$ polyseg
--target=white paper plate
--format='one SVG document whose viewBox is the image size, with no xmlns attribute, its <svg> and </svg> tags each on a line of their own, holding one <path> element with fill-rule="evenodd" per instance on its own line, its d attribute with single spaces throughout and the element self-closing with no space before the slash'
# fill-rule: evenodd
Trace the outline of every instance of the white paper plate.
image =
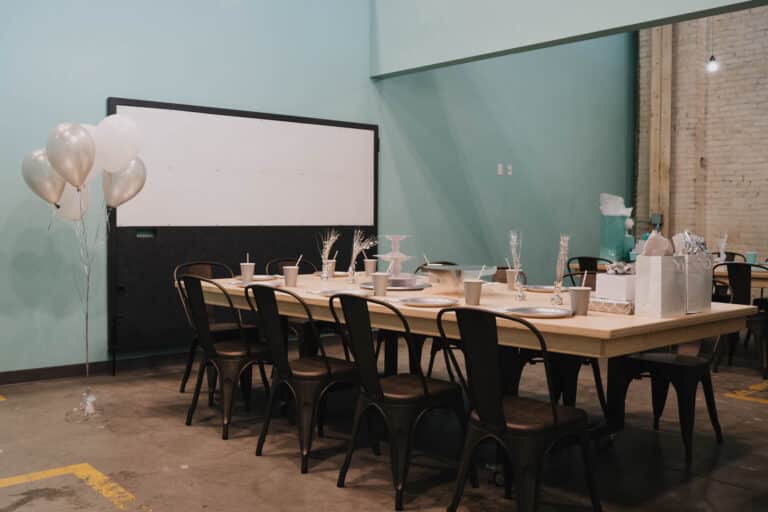
<svg viewBox="0 0 768 512">
<path fill-rule="evenodd" d="M 329 297 L 338 294 L 346 294 L 362 296 L 368 296 L 372 295 L 372 291 L 357 289 L 335 289 L 331 290 L 324 290 L 316 293 L 321 295 Z"/>
<path fill-rule="evenodd" d="M 531 306 L 527 307 L 517 307 L 505 308 L 500 311 L 511 316 L 515 316 L 531 318 L 563 318 L 572 316 L 573 312 L 567 308 L 539 306 Z"/>
<path fill-rule="evenodd" d="M 453 306 L 458 304 L 458 300 L 454 298 L 431 296 L 420 296 L 418 297 L 410 297 L 401 299 L 400 301 L 403 305 L 415 307 L 423 307 L 440 308 Z"/>
<path fill-rule="evenodd" d="M 534 293 L 554 293 L 554 285 L 524 285 L 524 290 Z M 569 287 L 567 286 L 562 286 L 561 289 L 563 291 L 567 291 Z"/>
<path fill-rule="evenodd" d="M 333 278 L 346 277 L 349 275 L 348 272 L 344 271 L 335 271 L 333 275 L 334 276 L 328 276 Z M 318 271 L 313 274 L 319 276 L 321 276 L 322 275 L 322 271 Z"/>
</svg>

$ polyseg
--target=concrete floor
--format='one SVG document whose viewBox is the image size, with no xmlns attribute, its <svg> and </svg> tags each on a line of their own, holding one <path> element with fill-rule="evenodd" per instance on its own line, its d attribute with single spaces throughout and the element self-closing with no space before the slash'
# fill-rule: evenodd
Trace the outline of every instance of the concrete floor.
<svg viewBox="0 0 768 512">
<path fill-rule="evenodd" d="M 265 396 L 257 384 L 252 412 L 238 408 L 229 441 L 221 441 L 218 411 L 201 404 L 192 427 L 183 426 L 191 393 L 178 394 L 181 367 L 123 373 L 118 376 L 36 382 L 0 387 L 0 419 L 0 512 L 102 510 L 174 511 L 179 510 L 241 511 L 264 510 L 392 510 L 393 502 L 388 455 L 377 457 L 361 441 L 343 490 L 335 486 L 355 396 L 341 391 L 330 398 L 327 437 L 316 441 L 308 475 L 300 475 L 296 431 L 286 417 L 275 416 L 262 458 L 253 455 L 263 416 Z M 598 480 L 605 511 L 768 511 L 768 385 L 748 395 L 763 402 L 732 398 L 725 394 L 763 383 L 745 360 L 714 375 L 718 407 L 726 441 L 720 448 L 716 445 L 701 396 L 697 413 L 694 466 L 686 472 L 673 392 L 659 433 L 651 430 L 650 382 L 638 380 L 630 387 L 626 430 L 597 450 Z M 460 447 L 459 427 L 451 415 L 436 412 L 422 425 L 406 491 L 406 510 L 444 510 L 452 494 L 454 473 L 450 458 Z M 549 456 L 543 479 L 541 510 L 589 511 L 578 449 L 564 449 Z M 489 471 L 481 471 L 480 489 L 467 487 L 461 510 L 515 510 L 514 501 L 504 500 L 502 489 L 488 482 Z M 83 422 L 73 412 L 85 387 L 92 386 L 100 415 Z M 590 371 L 581 372 L 579 404 L 593 414 L 598 412 Z M 523 393 L 540 395 L 544 383 L 541 364 L 526 369 L 523 379 Z M 43 473 L 11 480 L 6 478 L 84 463 L 66 474 Z M 482 454 L 492 461 L 490 446 Z"/>
</svg>

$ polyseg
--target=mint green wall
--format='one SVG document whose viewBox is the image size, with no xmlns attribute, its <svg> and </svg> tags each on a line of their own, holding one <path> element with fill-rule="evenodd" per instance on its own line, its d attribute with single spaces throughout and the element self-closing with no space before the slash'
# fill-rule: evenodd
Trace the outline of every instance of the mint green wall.
<svg viewBox="0 0 768 512">
<path fill-rule="evenodd" d="M 104 114 L 106 96 L 121 96 L 377 123 L 381 125 L 380 188 L 380 233 L 404 232 L 414 236 L 403 247 L 408 253 L 468 262 L 499 263 L 507 253 L 507 230 L 513 226 L 524 230 L 524 263 L 534 279 L 549 280 L 559 231 L 574 234 L 574 251 L 592 253 L 597 246 L 596 193 L 626 191 L 632 174 L 633 96 L 631 76 L 634 62 L 630 35 L 613 37 L 378 81 L 370 81 L 370 3 L 358 0 L 221 0 L 107 1 L 5 0 L 0 8 L 0 180 L 0 371 L 69 364 L 83 361 L 82 320 L 75 288 L 76 240 L 73 231 L 61 220 L 48 232 L 51 211 L 27 190 L 20 176 L 20 161 L 26 152 L 44 145 L 48 130 L 63 120 L 96 123 Z M 106 360 L 105 249 L 98 247 L 93 303 L 91 360 Z M 513 163 L 513 177 L 495 176 L 498 161 Z"/>
<path fill-rule="evenodd" d="M 60 121 L 96 122 L 105 115 L 105 98 L 117 96 L 372 122 L 376 121 L 369 71 L 369 2 L 354 0 L 167 0 L 99 1 L 77 0 L 3 0 L 0 4 L 0 242 L 0 371 L 77 363 L 84 359 L 80 307 L 74 284 L 77 245 L 72 230 L 61 220 L 49 234 L 50 210 L 27 189 L 20 176 L 20 163 L 25 153 L 44 145 L 49 130 Z M 93 302 L 91 360 L 106 360 L 105 250 L 98 248 Z M 100 200 L 99 190 L 93 192 L 93 204 Z"/>
<path fill-rule="evenodd" d="M 533 51 L 376 81 L 383 129 L 381 163 L 385 172 L 395 168 L 398 172 L 382 184 L 381 193 L 386 205 L 381 211 L 382 223 L 395 231 L 419 234 L 406 250 L 420 257 L 423 249 L 430 258 L 501 265 L 508 254 L 508 230 L 514 227 L 523 231 L 523 265 L 533 281 L 552 283 L 560 232 L 571 234 L 571 255 L 597 255 L 599 246 L 598 193 L 609 192 L 628 196 L 633 166 L 635 37 L 629 33 Z M 513 176 L 497 176 L 497 163 L 512 163 Z"/>
<path fill-rule="evenodd" d="M 659 20 L 691 15 L 700 11 L 744 8 L 765 4 L 765 0 L 752 1 L 734 0 L 654 0 L 632 1 L 600 0 L 485 0 L 478 2 L 463 0 L 374 0 L 372 24 L 372 65 L 371 72 L 373 76 L 387 75 L 447 63 L 506 53 L 522 48 L 545 45 L 591 35 L 621 32 Z"/>
</svg>

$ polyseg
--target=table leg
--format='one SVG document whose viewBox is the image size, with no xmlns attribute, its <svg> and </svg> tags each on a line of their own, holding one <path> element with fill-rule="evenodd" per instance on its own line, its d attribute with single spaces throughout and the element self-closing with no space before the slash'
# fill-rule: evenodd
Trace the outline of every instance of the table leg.
<svg viewBox="0 0 768 512">
<path fill-rule="evenodd" d="M 627 396 L 628 387 L 633 378 L 631 367 L 626 357 L 616 357 L 608 360 L 607 404 L 607 408 L 606 421 L 609 432 L 613 433 L 622 430 L 624 426 L 626 394 Z"/>
</svg>

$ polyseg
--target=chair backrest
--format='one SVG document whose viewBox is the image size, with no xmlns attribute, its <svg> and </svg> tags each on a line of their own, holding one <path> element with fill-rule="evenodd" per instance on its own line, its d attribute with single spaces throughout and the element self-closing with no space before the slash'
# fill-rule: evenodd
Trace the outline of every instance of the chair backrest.
<svg viewBox="0 0 768 512">
<path fill-rule="evenodd" d="M 551 367 L 545 341 L 538 329 L 526 320 L 479 308 L 463 307 L 441 309 L 437 317 L 438 328 L 443 338 L 447 339 L 444 326 L 446 313 L 455 313 L 460 337 L 460 346 L 464 354 L 467 373 L 467 386 L 465 390 L 470 401 L 471 408 L 475 410 L 482 423 L 490 428 L 504 431 L 506 424 L 502 405 L 504 378 L 504 373 L 500 363 L 502 358 L 499 352 L 497 322 L 497 318 L 520 324 L 529 330 L 537 338 L 545 368 L 546 379 L 554 424 L 558 422 L 556 399 L 553 390 Z"/>
<path fill-rule="evenodd" d="M 768 271 L 768 267 L 757 264 L 751 264 L 739 262 L 729 262 L 727 263 L 719 263 L 713 267 L 713 273 L 719 268 L 725 267 L 728 273 L 728 277 L 731 299 L 731 303 L 745 305 L 751 304 L 751 274 L 754 268 L 761 269 L 757 271 Z"/>
<path fill-rule="evenodd" d="M 216 287 L 226 299 L 229 305 L 224 308 L 229 311 L 232 317 L 232 321 L 236 324 L 241 340 L 245 340 L 240 319 L 238 312 L 234 307 L 230 296 L 224 288 L 213 280 L 189 274 L 179 274 L 177 278 L 177 285 L 182 292 L 183 299 L 187 304 L 193 325 L 196 330 L 199 343 L 208 358 L 216 355 L 214 344 L 210 329 L 210 321 L 207 310 L 202 289 L 202 282 Z"/>
<path fill-rule="evenodd" d="M 303 340 L 307 342 L 313 341 L 317 343 L 329 377 L 331 372 L 324 348 L 320 339 L 318 331 L 310 310 L 305 301 L 294 292 L 284 289 L 277 289 L 271 286 L 254 284 L 245 288 L 245 295 L 250 307 L 258 317 L 261 331 L 270 349 L 273 361 L 281 378 L 287 379 L 291 377 L 291 370 L 288 362 L 287 341 L 287 333 L 280 315 L 277 302 L 277 294 L 283 294 L 291 297 L 303 307 L 314 340 Z"/>
<path fill-rule="evenodd" d="M 730 251 L 725 251 L 725 262 L 746 262 L 746 258 L 744 254 L 736 252 Z M 715 251 L 708 253 L 711 255 L 719 258 L 721 252 Z"/>
<path fill-rule="evenodd" d="M 457 263 L 448 261 L 431 261 L 430 264 L 437 265 L 457 265 Z M 424 271 L 427 267 L 429 265 L 425 262 L 420 265 L 415 269 L 414 273 L 420 273 Z"/>
<path fill-rule="evenodd" d="M 266 274 L 276 274 L 283 275 L 283 266 L 292 266 L 296 264 L 297 258 L 276 258 L 267 262 L 265 269 Z M 315 272 L 318 270 L 315 264 L 303 257 L 299 265 L 299 274 L 310 274 Z"/>
<path fill-rule="evenodd" d="M 508 267 L 499 266 L 496 271 L 492 277 L 492 282 L 507 283 L 507 273 Z M 521 284 L 526 285 L 527 283 L 527 277 L 524 271 L 520 270 L 518 274 L 518 280 Z"/>
<path fill-rule="evenodd" d="M 234 273 L 230 267 L 223 263 L 212 261 L 194 261 L 181 264 L 174 269 L 173 276 L 174 282 L 178 284 L 180 276 L 184 274 L 196 276 L 209 279 L 220 278 L 230 278 L 234 277 Z M 181 287 L 177 285 L 177 292 L 187 320 L 190 326 L 194 328 L 192 318 Z M 209 322 L 214 322 L 215 313 L 213 307 L 207 306 Z"/>
<path fill-rule="evenodd" d="M 566 286 L 582 286 L 582 281 L 584 278 L 584 271 L 580 272 L 568 273 L 563 276 L 563 284 Z M 587 271 L 587 274 L 585 282 L 585 286 L 589 287 L 593 290 L 597 289 L 596 288 L 596 278 L 597 272 L 593 271 Z"/>
<path fill-rule="evenodd" d="M 379 377 L 368 304 L 372 303 L 383 307 L 391 311 L 399 320 L 402 325 L 402 332 L 408 347 L 411 372 L 420 377 L 425 399 L 428 395 L 427 383 L 420 366 L 411 334 L 409 324 L 400 311 L 389 303 L 376 299 L 356 295 L 340 293 L 330 297 L 329 306 L 335 321 L 342 331 L 341 320 L 337 313 L 336 302 L 340 302 L 343 315 L 343 319 L 349 338 L 349 344 L 361 381 L 363 388 L 370 397 L 379 400 L 383 398 Z"/>
<path fill-rule="evenodd" d="M 599 272 L 599 264 L 610 264 L 614 262 L 606 258 L 587 256 L 578 256 L 569 258 L 566 265 L 568 272 L 572 273 L 588 271 L 595 272 Z M 575 262 L 578 268 L 573 265 Z"/>
</svg>

